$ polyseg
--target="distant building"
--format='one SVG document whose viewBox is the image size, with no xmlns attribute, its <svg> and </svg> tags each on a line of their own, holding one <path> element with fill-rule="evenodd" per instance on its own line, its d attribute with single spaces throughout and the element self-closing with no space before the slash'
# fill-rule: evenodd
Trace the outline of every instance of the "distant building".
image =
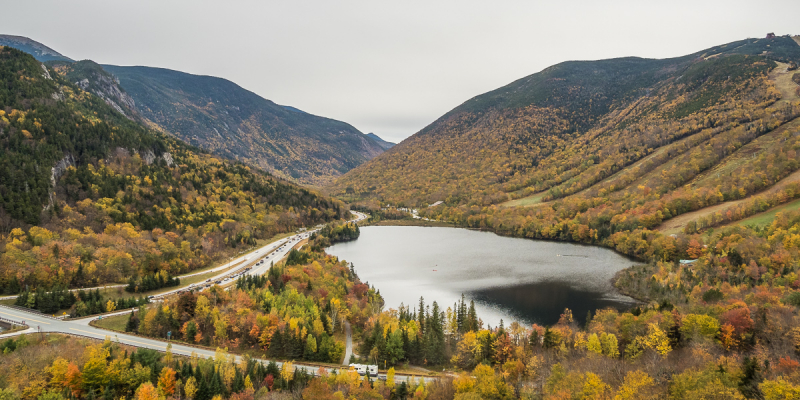
<svg viewBox="0 0 800 400">
<path fill-rule="evenodd" d="M 766 39 L 774 39 L 776 37 L 774 33 L 769 33 L 766 35 Z"/>
<path fill-rule="evenodd" d="M 443 201 L 438 201 L 428 206 L 431 207 L 437 206 L 444 203 L 443 202 Z"/>
</svg>

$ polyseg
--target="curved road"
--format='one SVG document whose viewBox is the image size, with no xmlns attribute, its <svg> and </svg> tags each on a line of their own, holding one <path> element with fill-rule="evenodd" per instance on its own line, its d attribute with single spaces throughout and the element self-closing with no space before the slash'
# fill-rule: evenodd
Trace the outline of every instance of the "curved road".
<svg viewBox="0 0 800 400">
<path fill-rule="evenodd" d="M 167 340 L 149 338 L 101 329 L 89 325 L 97 316 L 74 320 L 63 320 L 10 307 L 0 306 L 0 318 L 21 325 L 27 325 L 30 329 L 6 334 L 0 334 L 0 339 L 28 333 L 50 332 L 81 336 L 102 340 L 108 338 L 122 344 L 165 352 L 168 344 Z M 233 271 L 228 271 L 211 279 L 212 282 L 233 274 L 264 274 L 269 268 L 269 260 L 278 260 L 287 254 L 293 246 L 299 243 L 301 239 L 314 231 L 309 231 L 267 245 L 258 250 L 231 262 L 246 261 L 250 258 L 251 263 L 245 264 Z M 194 353 L 202 357 L 213 357 L 216 351 L 210 349 L 194 347 L 172 342 L 172 352 L 177 355 L 190 356 Z M 300 364 L 294 366 L 310 373 L 316 373 L 320 367 Z M 366 215 L 357 212 L 351 211 L 357 217 L 350 222 L 358 222 L 365 219 Z M 266 261 L 246 272 L 242 270 L 260 260 Z M 347 350 L 352 354 L 352 345 L 351 336 L 347 334 Z M 109 316 L 130 313 L 130 309 L 104 315 Z M 184 287 L 169 292 L 169 294 L 188 289 Z M 436 378 L 426 377 L 425 381 L 431 381 Z M 257 253 L 266 254 L 259 259 Z M 324 368 L 330 372 L 337 368 Z M 270 362 L 265 359 L 256 359 L 262 362 Z M 275 361 L 279 366 L 283 363 Z M 385 373 L 378 376 L 385 377 Z M 168 294 L 163 294 L 158 297 L 162 297 Z M 237 356 L 237 362 L 241 357 Z"/>
</svg>

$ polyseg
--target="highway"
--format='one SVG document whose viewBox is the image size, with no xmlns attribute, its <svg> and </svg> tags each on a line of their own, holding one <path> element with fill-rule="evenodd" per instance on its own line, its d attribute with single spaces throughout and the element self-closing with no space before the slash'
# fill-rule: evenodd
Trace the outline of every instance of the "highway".
<svg viewBox="0 0 800 400">
<path fill-rule="evenodd" d="M 266 245 L 259 249 L 233 260 L 227 264 L 228 266 L 239 264 L 238 266 L 207 279 L 205 282 L 178 288 L 165 292 L 153 297 L 153 299 L 158 299 L 190 289 L 201 290 L 209 288 L 216 283 L 224 285 L 234 282 L 241 275 L 248 275 L 259 276 L 267 273 L 270 267 L 271 263 L 276 262 L 287 256 L 289 252 L 303 240 L 307 238 L 313 233 L 319 231 L 319 229 L 313 229 L 280 240 Z M 356 223 L 368 218 L 365 214 L 359 212 L 349 211 L 354 214 L 355 218 L 349 221 Z M 219 267 L 219 269 L 227 269 L 225 268 Z"/>
<path fill-rule="evenodd" d="M 168 340 L 142 337 L 134 335 L 110 331 L 90 326 L 90 322 L 99 317 L 95 316 L 74 320 L 63 320 L 15 308 L 0 306 L 0 318 L 21 325 L 28 325 L 29 329 L 8 334 L 0 334 L 0 339 L 27 333 L 60 333 L 85 337 L 102 340 L 107 338 L 122 344 L 166 352 Z M 269 244 L 254 252 L 232 261 L 234 263 L 241 261 L 250 261 L 231 271 L 227 271 L 211 279 L 211 284 L 228 276 L 241 273 L 250 274 L 262 274 L 267 272 L 271 261 L 279 260 L 287 254 L 293 246 L 316 230 L 312 230 Z M 177 355 L 190 356 L 194 353 L 201 357 L 213 357 L 215 352 L 209 349 L 184 345 L 177 342 L 172 342 L 172 352 Z M 300 368 L 309 373 L 316 373 L 320 367 L 295 363 L 295 368 Z M 358 222 L 367 218 L 365 214 L 350 211 L 357 217 L 350 222 Z M 159 298 L 188 289 L 186 286 L 158 296 Z M 104 315 L 104 317 L 130 313 L 130 309 Z M 256 267 L 246 271 L 244 269 L 260 260 L 265 261 Z M 352 344 L 348 341 L 349 352 L 352 352 Z M 265 359 L 256 359 L 265 363 L 270 361 Z M 330 372 L 338 368 L 325 368 Z M 431 381 L 435 379 L 427 377 L 425 381 Z M 397 377 L 406 376 L 397 373 Z M 275 361 L 280 366 L 281 362 Z M 386 374 L 380 374 L 382 378 Z"/>
<path fill-rule="evenodd" d="M 313 229 L 268 244 L 256 250 L 235 258 L 224 264 L 210 269 L 178 276 L 179 280 L 199 275 L 221 271 L 225 271 L 209 278 L 205 282 L 191 285 L 193 287 L 204 288 L 213 284 L 218 280 L 222 284 L 231 282 L 241 273 L 256 275 L 264 274 L 268 271 L 270 263 L 281 259 L 286 256 L 295 245 L 320 229 Z M 161 293 L 153 298 L 161 298 L 188 289 L 190 286 L 181 286 L 166 292 Z M 128 284 L 113 284 L 98 287 L 75 289 L 69 291 L 89 290 L 120 287 L 126 287 Z M 349 211 L 356 217 L 348 222 L 359 222 L 368 218 L 365 214 L 354 211 Z M 15 299 L 18 295 L 0 296 L 0 300 Z M 262 264 L 254 265 L 260 260 L 265 260 Z M 248 271 L 243 271 L 250 266 L 255 267 Z M 226 280 L 229 276 L 234 278 Z M 230 269 L 234 265 L 238 266 Z"/>
</svg>

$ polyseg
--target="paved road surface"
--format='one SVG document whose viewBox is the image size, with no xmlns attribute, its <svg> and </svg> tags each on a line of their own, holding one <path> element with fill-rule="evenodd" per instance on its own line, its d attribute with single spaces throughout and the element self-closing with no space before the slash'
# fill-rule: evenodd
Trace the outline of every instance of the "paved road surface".
<svg viewBox="0 0 800 400">
<path fill-rule="evenodd" d="M 4 335 L 0 333 L 0 339 L 27 333 L 52 332 L 81 336 L 103 340 L 107 337 L 114 341 L 127 345 L 152 349 L 165 352 L 168 344 L 167 340 L 148 338 L 110 331 L 90 326 L 89 322 L 98 317 L 92 317 L 76 320 L 63 320 L 10 307 L 0 306 L 0 317 L 13 321 L 21 325 L 29 325 L 29 329 Z M 214 350 L 191 347 L 173 341 L 172 346 L 172 354 L 190 356 L 194 353 L 205 358 L 214 356 Z M 282 255 L 288 253 L 291 244 L 299 242 L 299 237 L 305 234 L 296 235 L 275 243 L 271 249 L 277 249 L 267 254 L 267 260 L 273 260 Z M 245 273 L 251 274 L 264 273 L 269 267 L 269 261 Z M 295 364 L 295 368 L 300 368 L 310 373 L 315 373 L 320 367 Z M 347 327 L 347 348 L 352 350 L 352 340 L 348 323 Z M 357 217 L 354 221 L 359 221 L 367 218 L 364 214 L 353 212 Z M 123 310 L 105 316 L 109 316 L 129 313 L 131 310 Z M 256 359 L 262 362 L 267 362 L 270 360 Z M 435 378 L 424 378 L 429 382 Z M 330 372 L 335 368 L 325 368 Z M 243 257 L 255 257 L 254 254 Z M 264 251 L 264 247 L 258 251 Z M 350 360 L 348 354 L 346 360 Z M 280 366 L 282 362 L 276 362 Z M 379 375 L 385 378 L 385 374 Z"/>
<path fill-rule="evenodd" d="M 345 329 L 346 339 L 346 350 L 343 361 L 343 365 L 350 365 L 350 358 L 353 353 L 352 336 L 351 327 L 349 322 L 345 321 L 345 326 L 344 324 Z"/>
</svg>

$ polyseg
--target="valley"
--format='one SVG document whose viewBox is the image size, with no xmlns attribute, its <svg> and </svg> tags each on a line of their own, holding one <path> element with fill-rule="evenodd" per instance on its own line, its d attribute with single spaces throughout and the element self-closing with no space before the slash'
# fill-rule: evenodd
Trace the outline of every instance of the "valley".
<svg viewBox="0 0 800 400">
<path fill-rule="evenodd" d="M 525 398 L 625 399 L 794 398 L 800 395 L 800 73 L 800 42 L 796 37 L 771 35 L 734 41 L 678 57 L 658 59 L 632 57 L 560 63 L 465 101 L 398 145 L 344 123 L 274 103 L 227 80 L 158 68 L 103 65 L 87 60 L 76 62 L 31 39 L 0 35 L 0 231 L 0 290 L 4 294 L 0 323 L 23 328 L 1 336 L 0 366 L 30 355 L 41 369 L 9 368 L 0 377 L 0 394 L 10 399 L 123 398 L 221 400 L 356 398 L 471 400 Z M 374 366 L 378 373 L 359 375 L 357 363 Z M 101 288 L 111 286 L 130 294 L 117 296 Z"/>
</svg>

